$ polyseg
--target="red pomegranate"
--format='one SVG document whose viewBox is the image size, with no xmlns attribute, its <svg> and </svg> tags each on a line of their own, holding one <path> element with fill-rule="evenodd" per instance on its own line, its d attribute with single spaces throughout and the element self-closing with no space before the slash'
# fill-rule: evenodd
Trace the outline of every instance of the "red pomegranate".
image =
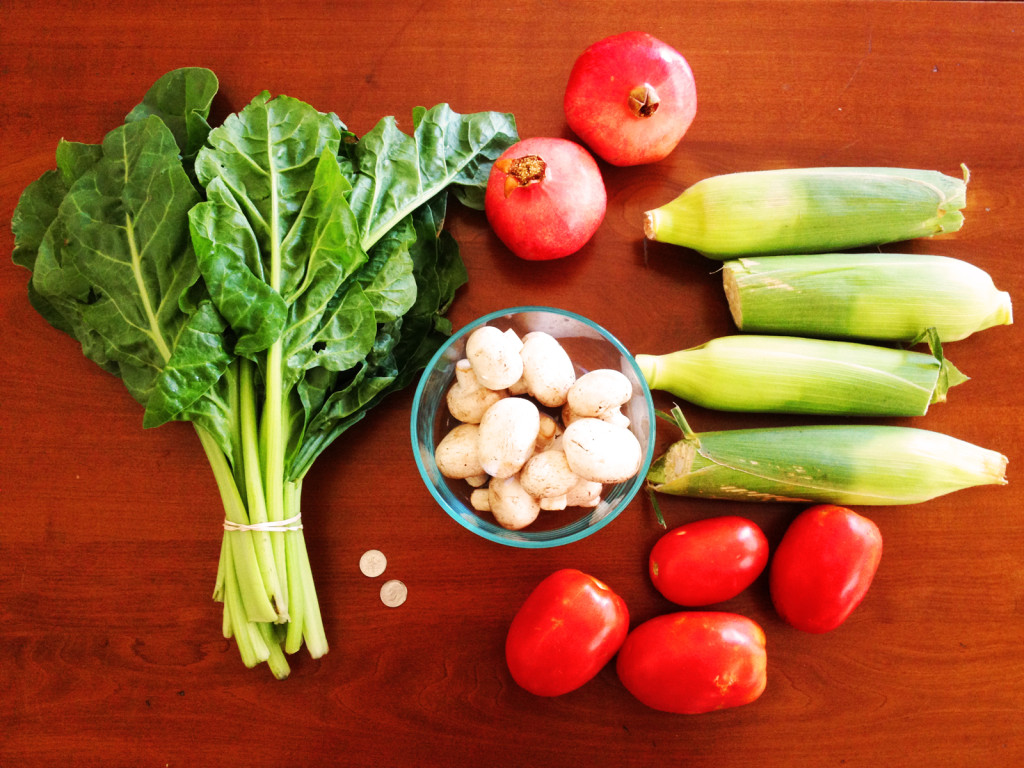
<svg viewBox="0 0 1024 768">
<path fill-rule="evenodd" d="M 596 155 L 617 167 L 657 162 L 668 156 L 678 144 L 694 120 L 697 105 L 695 80 L 688 62 L 676 49 L 646 33 L 630 31 L 603 39 L 589 46 L 577 59 L 570 73 L 564 98 L 564 108 L 569 127 Z"/>
<path fill-rule="evenodd" d="M 550 260 L 573 254 L 589 241 L 604 218 L 607 201 L 605 186 L 597 163 L 587 150 L 575 142 L 559 138 L 534 137 L 522 140 L 505 151 L 493 164 L 485 196 L 485 213 L 494 232 L 513 253 L 526 260 Z"/>
</svg>

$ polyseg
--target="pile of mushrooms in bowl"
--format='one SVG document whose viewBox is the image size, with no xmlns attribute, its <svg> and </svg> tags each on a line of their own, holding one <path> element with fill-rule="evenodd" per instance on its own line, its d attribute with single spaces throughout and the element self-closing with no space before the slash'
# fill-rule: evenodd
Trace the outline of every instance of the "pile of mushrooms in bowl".
<svg viewBox="0 0 1024 768">
<path fill-rule="evenodd" d="M 654 414 L 650 392 L 631 355 L 613 335 L 586 318 L 564 310 L 544 307 L 522 307 L 493 313 L 468 324 L 450 337 L 426 368 L 414 396 L 411 430 L 415 459 L 425 482 L 438 503 L 460 524 L 493 541 L 523 547 L 548 547 L 575 541 L 605 526 L 627 506 L 642 485 L 653 451 Z"/>
</svg>

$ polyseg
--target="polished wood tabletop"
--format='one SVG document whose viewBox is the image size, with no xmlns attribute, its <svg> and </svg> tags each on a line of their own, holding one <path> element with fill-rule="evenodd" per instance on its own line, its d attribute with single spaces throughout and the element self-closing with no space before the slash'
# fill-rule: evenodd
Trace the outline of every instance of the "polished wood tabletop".
<svg viewBox="0 0 1024 768">
<path fill-rule="evenodd" d="M 408 435 L 413 388 L 394 394 L 327 450 L 304 481 L 303 520 L 330 650 L 321 660 L 298 653 L 287 680 L 242 665 L 234 642 L 222 638 L 220 605 L 211 599 L 223 531 L 218 490 L 194 431 L 183 422 L 143 430 L 141 410 L 122 386 L 33 311 L 26 294 L 27 270 L 0 259 L 0 322 L 5 372 L 0 379 L 0 766 L 585 766 L 993 768 L 1024 765 L 1024 498 L 1021 493 L 1024 352 L 1015 325 L 992 328 L 946 346 L 945 354 L 971 378 L 922 417 L 887 420 L 945 432 L 1007 455 L 1009 485 L 967 489 L 915 506 L 857 507 L 881 529 L 885 550 L 871 590 L 846 624 L 826 635 L 801 634 L 774 612 L 765 577 L 720 607 L 758 621 L 767 635 L 768 685 L 760 700 L 704 716 L 650 710 L 627 693 L 610 664 L 585 686 L 559 698 L 538 698 L 515 685 L 504 662 L 504 641 L 512 616 L 535 584 L 558 568 L 578 568 L 608 583 L 628 602 L 632 625 L 675 609 L 649 583 L 646 557 L 663 530 L 644 492 L 611 524 L 581 542 L 540 551 L 504 547 L 473 535 L 444 514 L 419 478 Z M 414 108 L 447 102 L 459 113 L 493 110 L 514 113 L 520 135 L 572 138 L 561 106 L 566 79 L 576 55 L 601 37 L 631 29 L 647 31 L 684 53 L 697 79 L 698 117 L 673 155 L 655 164 L 620 169 L 601 162 L 609 209 L 595 237 L 575 255 L 545 264 L 519 261 L 492 234 L 483 213 L 453 204 L 446 225 L 457 240 L 470 277 L 448 313 L 455 328 L 493 310 L 526 303 L 578 311 L 612 332 L 635 354 L 679 350 L 734 331 L 715 264 L 690 250 L 644 241 L 641 215 L 704 177 L 726 172 L 807 166 L 897 166 L 972 173 L 961 231 L 894 249 L 959 257 L 985 269 L 1016 300 L 1024 287 L 1024 3 L 795 1 L 437 2 L 32 2 L 0 2 L 0 56 L 5 109 L 0 116 L 0 251 L 12 252 L 11 217 L 23 188 L 51 167 L 59 139 L 97 143 L 165 72 L 180 66 L 209 66 L 221 80 L 211 119 L 220 120 L 266 89 L 335 113 L 359 136 L 391 114 L 407 129 Z M 722 502 L 666 497 L 659 502 L 668 526 L 724 514 L 744 515 L 762 526 L 773 548 L 803 504 Z M 801 422 L 795 418 L 719 413 L 683 404 L 696 430 Z M 398 608 L 384 606 L 378 591 L 389 577 L 405 582 L 409 598 Z M 388 558 L 382 577 L 363 576 L 359 556 L 375 548 Z M 669 424 L 659 423 L 660 448 L 676 437 Z M 656 392 L 660 410 L 675 399 Z"/>
</svg>

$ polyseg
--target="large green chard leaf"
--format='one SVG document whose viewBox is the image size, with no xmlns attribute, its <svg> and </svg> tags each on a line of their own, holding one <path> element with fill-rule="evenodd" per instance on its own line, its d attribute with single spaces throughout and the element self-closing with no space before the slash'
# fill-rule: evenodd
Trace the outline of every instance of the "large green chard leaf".
<svg viewBox="0 0 1024 768">
<path fill-rule="evenodd" d="M 38 179 L 27 186 L 21 195 L 12 217 L 12 228 L 15 238 L 15 245 L 12 257 L 14 263 L 32 270 L 34 269 L 38 251 L 48 229 L 56 217 L 60 204 L 67 192 L 67 187 L 56 170 L 49 170 Z"/>
<path fill-rule="evenodd" d="M 207 189 L 207 202 L 197 204 L 188 215 L 192 240 L 204 279 L 214 303 L 231 325 L 235 336 L 234 351 L 240 355 L 251 356 L 268 347 L 281 335 L 288 309 L 282 296 L 266 282 L 262 253 L 249 220 L 238 201 L 220 178 L 214 178 Z"/>
<path fill-rule="evenodd" d="M 12 257 L 14 263 L 35 272 L 40 261 L 40 249 L 44 252 L 43 263 L 47 260 L 45 253 L 51 246 L 53 236 L 50 231 L 57 216 L 60 204 L 67 192 L 67 187 L 56 169 L 46 172 L 23 191 L 12 217 L 12 230 L 16 241 Z M 46 298 L 37 288 L 31 279 L 27 288 L 30 302 L 37 312 L 53 326 L 70 335 L 75 335 L 75 312 L 73 308 L 60 306 L 60 301 Z"/>
<path fill-rule="evenodd" d="M 191 318 L 180 309 L 179 300 L 200 276 L 187 233 L 187 212 L 199 199 L 180 162 L 177 145 L 165 124 L 155 117 L 118 127 L 105 136 L 98 159 L 69 186 L 39 246 L 34 266 L 33 287 L 52 307 L 58 308 L 68 330 L 78 338 L 86 355 L 122 378 L 132 395 L 147 408 L 146 423 L 162 423 L 194 403 L 217 379 L 228 361 L 220 335 L 209 333 L 216 321 L 207 311 Z M 79 160 L 65 164 L 62 170 L 85 167 L 80 160 L 92 151 L 70 153 Z M 165 369 L 172 361 L 189 369 L 183 370 Z"/>
<path fill-rule="evenodd" d="M 196 67 L 186 67 L 171 71 L 159 78 L 147 92 L 142 101 L 128 113 L 124 121 L 131 122 L 145 119 L 152 115 L 159 117 L 170 129 L 183 157 L 193 158 L 205 142 L 211 127 L 207 122 L 212 101 L 220 85 L 214 73 L 208 69 Z"/>
<path fill-rule="evenodd" d="M 441 104 L 429 109 L 417 108 L 414 112 L 414 133 L 410 137 L 399 130 L 393 117 L 384 118 L 354 146 L 353 156 L 358 174 L 354 182 L 350 202 L 359 224 L 363 247 L 368 250 L 401 220 L 451 185 L 464 204 L 481 210 L 488 173 L 493 160 L 517 139 L 514 118 L 508 114 L 487 112 L 464 115 L 453 112 L 447 104 Z"/>
<path fill-rule="evenodd" d="M 237 334 L 236 354 L 252 357 L 280 339 L 288 326 L 315 324 L 340 283 L 365 257 L 351 233 L 351 215 L 343 198 L 349 187 L 338 167 L 336 156 L 343 127 L 336 116 L 320 113 L 304 102 L 282 96 L 273 99 L 265 92 L 209 134 L 209 145 L 200 151 L 195 162 L 198 180 L 206 187 L 208 202 L 198 205 L 191 215 L 192 232 L 203 274 L 218 308 Z M 315 315 L 289 319 L 290 307 L 304 294 L 300 309 Z"/>
<path fill-rule="evenodd" d="M 304 102 L 285 96 L 271 98 L 269 92 L 263 92 L 241 111 L 231 115 L 208 136 L 209 146 L 200 151 L 196 159 L 196 174 L 205 187 L 219 177 L 249 217 L 265 261 L 263 267 L 268 282 L 273 282 L 273 271 L 279 272 L 283 283 L 278 291 L 287 295 L 304 276 L 304 243 L 293 241 L 291 250 L 281 250 L 287 235 L 297 218 L 312 185 L 321 154 L 325 152 L 337 153 L 343 127 L 336 115 L 320 113 Z M 281 259 L 277 265 L 271 263 L 274 258 Z"/>
<path fill-rule="evenodd" d="M 80 341 L 85 354 L 111 373 L 121 375 L 120 364 L 108 357 L 107 344 L 102 335 L 82 319 L 82 312 L 95 298 L 89 279 L 81 273 L 74 255 L 65 257 L 64 252 L 72 244 L 67 220 L 57 217 L 61 204 L 71 188 L 104 157 L 104 145 L 60 140 L 55 153 L 56 170 L 48 171 L 26 188 L 12 217 L 12 229 L 15 235 L 14 262 L 34 272 L 28 287 L 30 303 L 51 324 Z M 203 130 L 211 101 L 217 87 L 216 77 L 209 70 L 187 68 L 170 72 L 155 83 L 142 102 L 132 110 L 126 121 L 137 122 L 155 114 L 170 128 L 177 140 L 180 136 L 179 150 L 186 151 L 188 135 L 195 142 L 201 143 L 209 129 Z"/>
<path fill-rule="evenodd" d="M 41 293 L 34 280 L 29 282 L 28 291 L 30 302 L 40 315 L 58 329 L 77 338 L 88 333 L 84 328 L 80 333 L 80 313 L 76 302 L 67 300 L 67 293 L 82 301 L 88 293 L 88 285 L 70 265 L 66 271 L 61 268 L 60 251 L 67 238 L 63 222 L 56 222 L 61 203 L 74 182 L 94 165 L 102 155 L 102 146 L 60 140 L 55 155 L 57 169 L 48 171 L 24 190 L 12 217 L 12 230 L 15 236 L 13 262 L 34 272 L 49 273 L 48 278 L 40 277 L 39 284 L 48 279 L 52 286 L 48 297 Z M 112 370 L 100 352 L 93 358 L 106 369 Z M 92 346 L 87 339 L 81 339 L 85 348 Z"/>
</svg>

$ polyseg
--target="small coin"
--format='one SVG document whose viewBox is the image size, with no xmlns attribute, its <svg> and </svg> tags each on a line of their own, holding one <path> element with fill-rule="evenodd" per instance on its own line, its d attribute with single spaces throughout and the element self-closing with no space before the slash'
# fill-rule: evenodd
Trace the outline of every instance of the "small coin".
<svg viewBox="0 0 1024 768">
<path fill-rule="evenodd" d="M 382 574 L 385 570 L 387 561 L 385 555 L 378 550 L 373 549 L 365 552 L 361 557 L 359 563 L 360 570 L 366 577 L 376 577 Z"/>
<path fill-rule="evenodd" d="M 406 585 L 401 581 L 393 579 L 383 583 L 380 592 L 380 597 L 383 603 L 389 607 L 397 607 L 403 604 L 406 600 L 408 592 Z"/>
</svg>

